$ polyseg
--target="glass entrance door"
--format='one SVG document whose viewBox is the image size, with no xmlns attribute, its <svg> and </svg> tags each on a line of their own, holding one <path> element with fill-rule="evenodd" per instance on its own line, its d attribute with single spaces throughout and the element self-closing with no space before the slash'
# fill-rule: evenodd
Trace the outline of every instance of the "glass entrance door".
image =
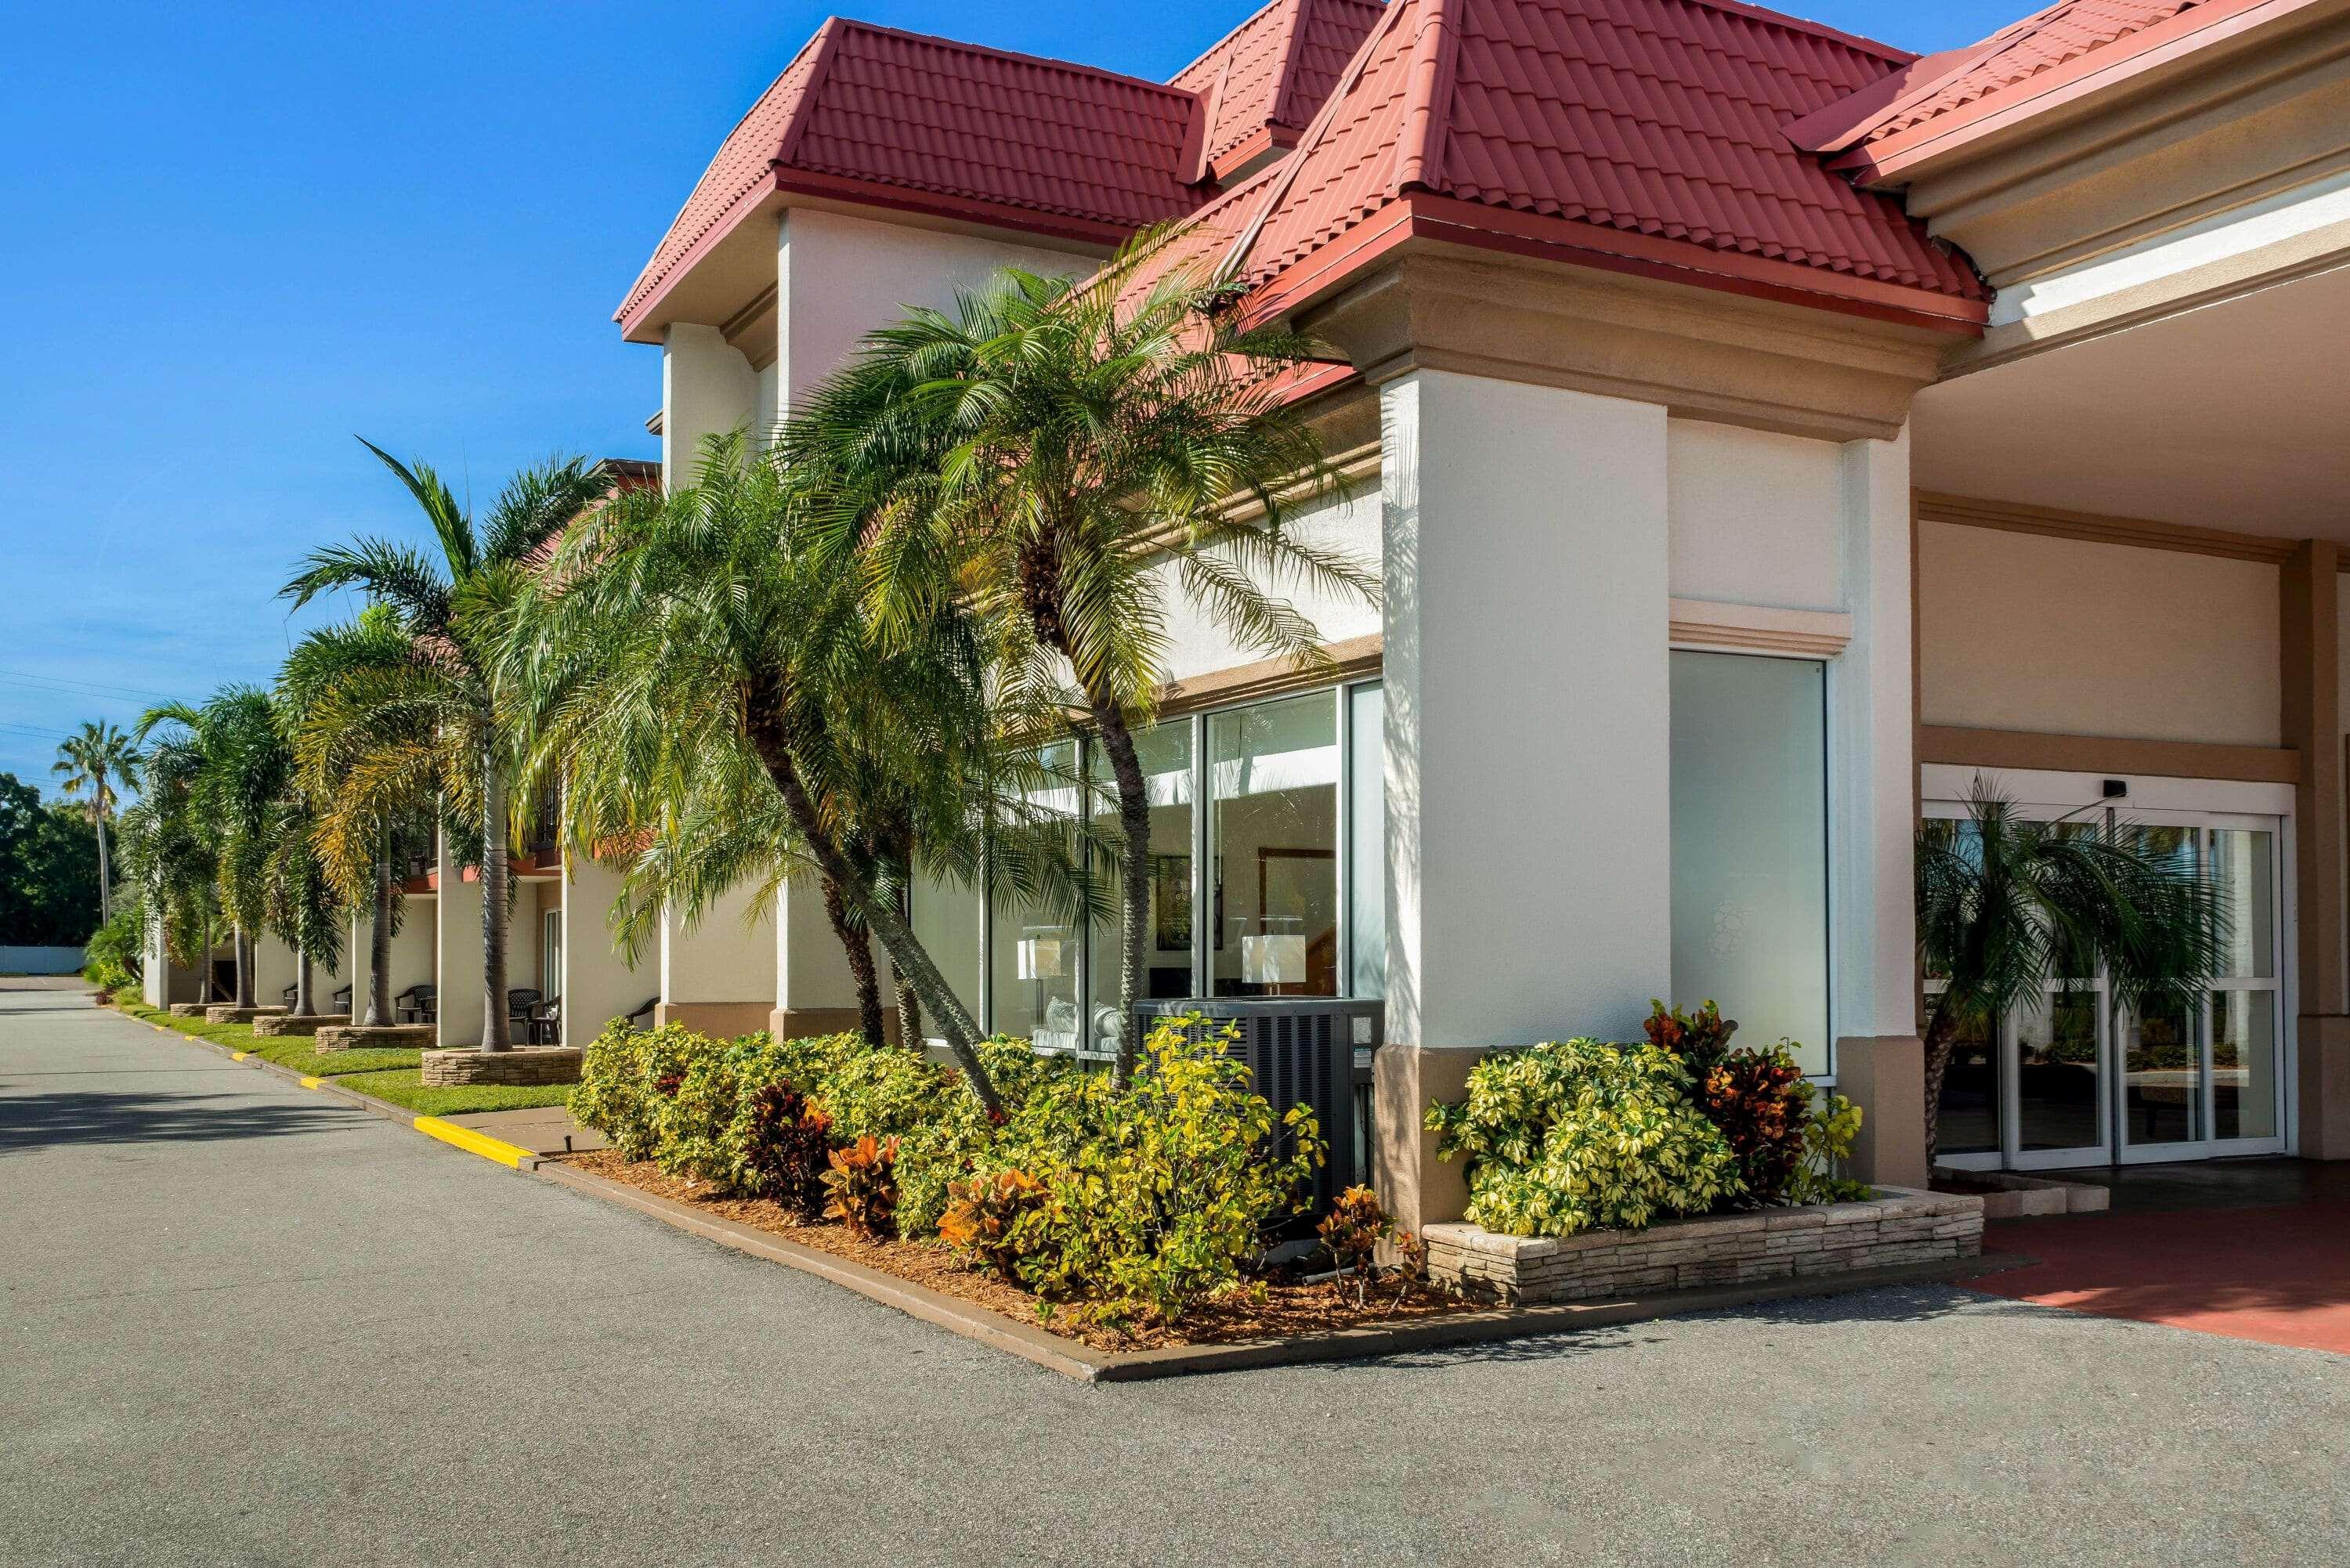
<svg viewBox="0 0 2350 1568">
<path fill-rule="evenodd" d="M 2283 1148 L 2283 994 L 2280 976 L 2281 836 L 2276 819 L 2164 812 L 2126 825 L 2090 822 L 2086 828 L 2131 832 L 2147 846 L 2208 876 L 2227 915 L 2226 961 L 2210 988 L 2185 1006 L 2142 1013 L 2122 1004 L 2103 974 L 2051 981 L 2040 999 L 1999 1021 L 1996 1030 L 1967 1029 L 1956 1044 L 1941 1096 L 1939 1158 L 1960 1168 L 2035 1169 L 2281 1152 Z M 1929 808 L 1960 835 L 1968 830 L 1950 807 Z"/>
</svg>

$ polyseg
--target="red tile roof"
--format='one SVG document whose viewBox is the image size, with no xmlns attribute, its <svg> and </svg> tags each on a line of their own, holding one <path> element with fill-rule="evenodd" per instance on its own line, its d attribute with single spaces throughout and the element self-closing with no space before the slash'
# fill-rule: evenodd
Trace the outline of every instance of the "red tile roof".
<svg viewBox="0 0 2350 1568">
<path fill-rule="evenodd" d="M 1188 213 L 1200 202 L 1189 165 L 1201 106 L 1187 90 L 1097 69 L 832 18 L 825 25 L 729 135 L 615 316 L 625 325 L 639 316 L 700 249 L 718 241 L 771 192 L 800 185 L 839 195 L 863 191 L 912 206 L 937 204 L 952 214 L 1109 244 L 1143 225 Z"/>
<path fill-rule="evenodd" d="M 1272 0 L 1171 79 L 1171 85 L 1199 94 L 1211 116 L 1201 154 L 1218 178 L 1267 149 L 1291 145 L 1320 108 L 1361 42 L 1376 26 L 1383 9 L 1378 0 Z"/>
<path fill-rule="evenodd" d="M 1993 119 L 2007 125 L 2170 53 L 2189 51 L 2269 16 L 2297 8 L 2305 0 L 2061 0 L 1971 46 L 1929 57 L 1841 104 L 1829 105 L 1789 129 L 1791 137 L 1807 151 L 1842 155 L 1834 165 L 1874 181 L 1919 160 L 1923 149 L 1941 150 L 1985 132 Z"/>
<path fill-rule="evenodd" d="M 1439 197 L 1492 229 L 1692 265 L 1692 246 L 1781 277 L 1831 274 L 1970 304 L 1964 317 L 1990 292 L 1963 257 L 1935 242 L 1889 197 L 1861 192 L 1789 144 L 1784 127 L 1880 79 L 1913 57 L 1856 36 L 1729 0 L 1393 0 L 1378 29 L 1262 202 L 1243 266 L 1251 280 L 1268 280 L 1400 207 Z"/>
</svg>

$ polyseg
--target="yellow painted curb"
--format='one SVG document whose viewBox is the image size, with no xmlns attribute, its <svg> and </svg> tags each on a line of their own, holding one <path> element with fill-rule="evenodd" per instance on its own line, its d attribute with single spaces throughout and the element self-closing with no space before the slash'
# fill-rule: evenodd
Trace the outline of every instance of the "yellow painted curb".
<svg viewBox="0 0 2350 1568">
<path fill-rule="evenodd" d="M 299 1086 L 315 1089 L 321 1085 L 322 1080 L 314 1076 L 302 1076 L 298 1080 Z"/>
<path fill-rule="evenodd" d="M 432 1116 L 417 1116 L 412 1124 L 417 1130 L 452 1146 L 519 1171 L 524 1160 L 537 1158 L 529 1151 L 455 1124 Z"/>
<path fill-rule="evenodd" d="M 253 1053 L 247 1052 L 232 1052 L 232 1060 L 240 1062 L 246 1059 Z"/>
</svg>

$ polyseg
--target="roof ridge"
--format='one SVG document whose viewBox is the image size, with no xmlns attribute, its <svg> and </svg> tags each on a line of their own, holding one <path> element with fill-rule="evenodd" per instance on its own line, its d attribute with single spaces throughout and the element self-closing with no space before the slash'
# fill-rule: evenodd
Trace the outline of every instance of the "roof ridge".
<svg viewBox="0 0 2350 1568">
<path fill-rule="evenodd" d="M 837 56 L 840 36 L 856 24 L 832 16 L 821 24 L 806 54 L 812 54 L 807 77 L 769 161 L 770 168 L 786 165 L 805 134 L 833 60 Z"/>
<path fill-rule="evenodd" d="M 1196 92 L 1162 82 L 1076 61 L 1013 50 L 836 16 L 827 18 L 825 28 L 836 23 L 846 28 L 958 51 L 1066 71 L 1073 74 L 1127 84 L 1197 103 L 1199 96 Z"/>
<path fill-rule="evenodd" d="M 1457 77 L 1461 29 L 1453 15 L 1454 9 L 1474 4 L 1477 0 L 1423 0 L 1429 14 L 1412 41 L 1412 57 L 1407 67 L 1405 105 L 1398 138 L 1399 158 L 1395 181 L 1398 191 L 1413 184 L 1431 185 L 1441 167 L 1450 118 L 1442 109 L 1451 98 Z"/>
<path fill-rule="evenodd" d="M 1295 69 L 1302 43 L 1309 29 L 1308 16 L 1316 0 L 1272 0 L 1274 5 L 1286 4 L 1287 26 L 1282 39 L 1274 79 L 1276 84 L 1275 94 L 1265 117 L 1268 124 L 1280 123 L 1289 98 L 1295 87 Z"/>
<path fill-rule="evenodd" d="M 1179 78 L 1195 69 L 1237 38 L 1262 16 L 1278 5 L 1286 4 L 1289 0 L 1266 0 L 1263 4 L 1245 15 L 1243 19 L 1170 76 L 1167 82 L 1170 86 Z"/>
<path fill-rule="evenodd" d="M 1806 34 L 1858 49 L 1899 65 L 1910 64 L 1920 57 L 1917 53 L 1875 38 L 1742 0 L 1680 0 L 1681 4 L 1700 5 L 1726 14 Z"/>
</svg>

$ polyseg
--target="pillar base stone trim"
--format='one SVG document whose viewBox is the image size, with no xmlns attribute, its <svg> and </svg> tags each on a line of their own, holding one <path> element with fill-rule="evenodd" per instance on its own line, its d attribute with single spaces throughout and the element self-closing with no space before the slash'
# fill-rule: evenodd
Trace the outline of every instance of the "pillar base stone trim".
<svg viewBox="0 0 2350 1568">
<path fill-rule="evenodd" d="M 1924 1056 L 1922 1040 L 1913 1035 L 1881 1037 L 1846 1037 L 1836 1044 L 1837 1090 L 1862 1107 L 1863 1120 L 1853 1152 L 1852 1175 L 1857 1179 L 1883 1187 L 1926 1189 L 1929 1185 L 1924 1133 Z"/>
<path fill-rule="evenodd" d="M 1373 1183 L 1382 1203 L 1399 1228 L 1423 1232 L 1430 1224 L 1458 1220 L 1466 1213 L 1469 1197 L 1462 1163 L 1438 1159 L 1436 1136 L 1425 1129 L 1425 1115 L 1431 1102 L 1463 1099 L 1470 1070 L 1488 1053 L 1480 1047 L 1450 1048 L 1388 1044 L 1374 1053 Z"/>
<path fill-rule="evenodd" d="M 655 1007 L 654 1025 L 681 1024 L 697 1033 L 719 1038 L 732 1038 L 768 1029 L 771 1004 L 764 1002 L 671 1002 L 664 1001 Z"/>
</svg>

